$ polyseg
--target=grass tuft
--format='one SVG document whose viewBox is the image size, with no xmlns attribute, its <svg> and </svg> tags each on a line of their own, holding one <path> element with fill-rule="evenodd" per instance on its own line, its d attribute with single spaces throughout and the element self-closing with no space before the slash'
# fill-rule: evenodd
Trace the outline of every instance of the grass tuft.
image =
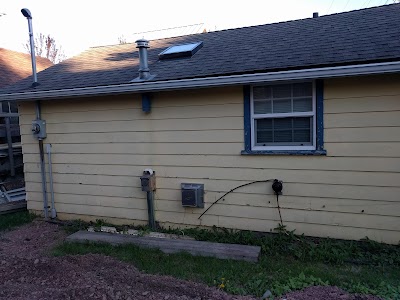
<svg viewBox="0 0 400 300">
<path fill-rule="evenodd" d="M 1 215 L 0 218 L 0 231 L 7 230 L 11 229 L 17 226 L 32 222 L 36 217 L 37 216 L 27 211 L 22 211 L 24 212 L 18 212 L 7 214 Z"/>
</svg>

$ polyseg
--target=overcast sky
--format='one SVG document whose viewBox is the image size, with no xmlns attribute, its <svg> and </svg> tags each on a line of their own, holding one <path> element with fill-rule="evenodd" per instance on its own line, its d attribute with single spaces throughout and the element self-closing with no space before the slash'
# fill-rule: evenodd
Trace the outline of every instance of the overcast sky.
<svg viewBox="0 0 400 300">
<path fill-rule="evenodd" d="M 162 37 L 173 34 L 196 32 L 204 28 L 208 30 L 218 30 L 277 22 L 311 17 L 313 12 L 318 12 L 323 15 L 392 3 L 395 0 L 248 0 L 244 1 L 226 0 L 207 0 L 191 1 L 165 0 L 161 1 L 149 0 L 140 1 L 130 0 L 71 0 L 67 1 L 45 0 L 0 0 L 0 47 L 24 52 L 23 44 L 28 40 L 28 27 L 26 19 L 20 14 L 20 9 L 26 7 L 32 12 L 34 33 L 50 34 L 64 50 L 68 56 L 74 55 L 92 46 L 114 44 L 118 44 L 118 37 L 124 36 L 129 43 L 137 37 L 136 33 L 195 24 L 203 24 L 190 27 L 185 27 L 175 30 L 156 32 Z M 146 38 L 155 38 L 155 33 L 140 34 Z"/>
</svg>

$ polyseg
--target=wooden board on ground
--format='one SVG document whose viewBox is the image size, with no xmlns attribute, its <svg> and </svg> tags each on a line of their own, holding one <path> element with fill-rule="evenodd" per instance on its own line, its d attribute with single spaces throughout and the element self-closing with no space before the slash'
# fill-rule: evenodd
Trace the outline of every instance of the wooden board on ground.
<svg viewBox="0 0 400 300">
<path fill-rule="evenodd" d="M 14 213 L 12 212 L 22 211 L 27 209 L 27 205 L 26 201 L 17 201 L 8 203 L 2 204 L 0 204 L 0 215 L 3 214 Z"/>
<path fill-rule="evenodd" d="M 235 244 L 229 244 L 189 240 L 181 240 L 162 238 L 141 237 L 135 236 L 97 232 L 79 231 L 67 237 L 67 242 L 79 242 L 81 243 L 88 242 L 109 243 L 114 245 L 129 244 L 133 244 L 141 247 L 154 248 L 159 249 L 165 253 L 172 253 L 187 252 L 193 255 L 213 257 L 224 259 L 243 260 L 251 262 L 257 262 L 262 248 L 258 246 L 251 246 Z"/>
</svg>

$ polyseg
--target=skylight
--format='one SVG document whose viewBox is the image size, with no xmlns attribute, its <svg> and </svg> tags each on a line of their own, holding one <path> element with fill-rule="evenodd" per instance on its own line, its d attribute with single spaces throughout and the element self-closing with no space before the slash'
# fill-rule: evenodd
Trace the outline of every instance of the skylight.
<svg viewBox="0 0 400 300">
<path fill-rule="evenodd" d="M 175 58 L 192 56 L 203 46 L 203 42 L 202 41 L 194 43 L 186 44 L 172 46 L 166 49 L 159 54 L 159 58 L 163 60 L 164 59 Z"/>
</svg>

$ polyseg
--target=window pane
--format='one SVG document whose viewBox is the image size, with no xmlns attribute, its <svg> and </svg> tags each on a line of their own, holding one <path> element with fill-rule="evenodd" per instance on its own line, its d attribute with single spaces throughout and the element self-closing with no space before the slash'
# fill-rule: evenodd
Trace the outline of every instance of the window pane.
<svg viewBox="0 0 400 300">
<path fill-rule="evenodd" d="M 292 127 L 292 119 L 294 118 L 275 118 L 277 119 L 273 119 L 274 127 L 275 130 L 291 129 Z"/>
<path fill-rule="evenodd" d="M 303 112 L 312 111 L 312 99 L 311 97 L 309 98 L 303 98 L 293 99 L 293 111 L 296 112 Z"/>
<path fill-rule="evenodd" d="M 305 143 L 310 143 L 311 141 L 311 134 L 310 130 L 294 130 L 294 142 Z"/>
<path fill-rule="evenodd" d="M 272 143 L 272 131 L 257 131 L 257 138 L 256 142 L 257 144 L 261 144 Z"/>
<path fill-rule="evenodd" d="M 312 120 L 311 116 L 306 118 L 294 118 L 293 120 L 294 136 L 294 142 L 304 143 L 308 144 L 312 143 Z"/>
<path fill-rule="evenodd" d="M 306 82 L 308 83 L 299 83 L 293 84 L 293 97 L 299 97 L 312 96 L 312 83 L 310 82 Z"/>
<path fill-rule="evenodd" d="M 256 144 L 260 144 L 271 143 L 273 142 L 272 137 L 272 119 L 257 119 L 259 120 L 255 120 Z"/>
<path fill-rule="evenodd" d="M 272 92 L 273 98 L 291 98 L 291 85 L 289 84 L 285 84 L 287 85 L 279 85 L 273 86 L 273 90 Z"/>
<path fill-rule="evenodd" d="M 270 99 L 271 97 L 271 87 L 269 86 L 264 86 L 262 87 L 254 87 L 253 90 L 253 98 L 256 99 Z"/>
<path fill-rule="evenodd" d="M 287 113 L 292 112 L 291 104 L 291 100 L 289 99 L 285 99 L 287 100 L 274 100 L 273 103 L 273 112 L 276 113 Z"/>
<path fill-rule="evenodd" d="M 309 117 L 299 117 L 297 118 L 293 118 L 294 126 L 295 129 L 310 129 L 311 125 L 311 118 Z"/>
<path fill-rule="evenodd" d="M 282 145 L 282 143 L 291 143 L 293 139 L 292 138 L 292 130 L 284 130 L 280 131 L 274 131 L 274 142 L 279 144 Z"/>
<path fill-rule="evenodd" d="M 274 131 L 274 142 L 277 143 L 288 143 L 292 142 L 293 138 L 292 137 L 292 119 L 294 118 L 276 118 L 278 119 L 273 119 Z"/>
<path fill-rule="evenodd" d="M 313 135 L 313 117 L 289 117 L 287 118 L 277 118 L 259 119 L 255 120 L 256 145 L 261 146 L 293 146 L 312 145 Z"/>
<path fill-rule="evenodd" d="M 273 119 L 257 119 L 256 122 L 256 128 L 259 130 L 271 130 L 273 129 L 272 125 Z"/>
<path fill-rule="evenodd" d="M 272 112 L 271 105 L 271 101 L 269 100 L 261 101 L 257 100 L 259 101 L 254 101 L 254 114 L 263 114 L 270 113 Z"/>
</svg>

